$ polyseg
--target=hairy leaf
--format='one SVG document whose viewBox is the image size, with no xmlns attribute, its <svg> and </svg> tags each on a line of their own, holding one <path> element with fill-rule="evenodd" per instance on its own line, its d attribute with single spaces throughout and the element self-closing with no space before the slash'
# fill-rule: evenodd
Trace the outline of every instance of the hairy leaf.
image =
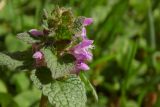
<svg viewBox="0 0 160 107">
<path fill-rule="evenodd" d="M 71 29 L 69 30 L 71 30 L 73 34 L 81 34 L 82 29 L 83 25 L 83 23 L 84 19 L 86 18 L 81 16 L 75 19 L 73 27 L 71 27 Z"/>
<path fill-rule="evenodd" d="M 30 77 L 33 83 L 38 89 L 42 89 L 42 84 L 36 74 L 36 70 L 33 70 L 31 73 Z"/>
<path fill-rule="evenodd" d="M 47 64 L 47 66 L 51 71 L 53 80 L 54 79 L 56 79 L 64 76 L 71 73 L 72 72 L 74 68 L 74 64 L 73 62 L 74 60 L 72 56 L 67 54 L 67 55 L 64 56 L 60 58 L 57 58 L 50 49 L 45 48 L 45 49 L 40 50 L 43 52 L 45 60 Z"/>
<path fill-rule="evenodd" d="M 42 68 L 38 68 L 37 70 L 32 70 L 30 77 L 33 82 L 33 83 L 38 89 L 42 89 L 43 86 L 51 82 L 52 80 L 51 73 L 49 69 L 45 67 L 40 67 Z"/>
<path fill-rule="evenodd" d="M 31 44 L 36 43 L 41 41 L 35 38 L 37 37 L 35 37 L 31 36 L 28 32 L 25 32 L 17 34 L 17 38 L 18 38 L 23 41 L 29 44 Z"/>
<path fill-rule="evenodd" d="M 0 66 L 4 67 L 2 66 L 4 66 L 11 70 L 14 70 L 18 68 L 24 64 L 22 63 L 24 62 L 13 59 L 9 56 L 3 53 L 0 53 Z"/>
<path fill-rule="evenodd" d="M 55 107 L 85 107 L 86 100 L 86 96 L 84 84 L 81 82 L 80 78 L 75 75 L 71 75 L 67 77 L 62 78 L 64 79 L 58 80 L 53 80 L 52 83 L 49 84 L 44 86 L 42 90 L 44 95 L 48 96 L 49 102 L 53 105 L 55 105 Z"/>
<path fill-rule="evenodd" d="M 36 71 L 37 70 L 32 71 L 31 75 L 31 79 L 36 87 L 40 89 L 41 89 L 43 94 L 48 97 L 49 102 L 56 107 L 85 107 L 86 100 L 86 96 L 84 84 L 78 76 L 73 74 L 66 76 L 62 77 L 61 79 L 53 80 L 49 72 L 50 71 L 45 68 L 40 68 L 40 69 Z M 41 70 L 42 69 L 44 70 Z"/>
<path fill-rule="evenodd" d="M 14 69 L 18 70 L 22 70 L 20 71 L 25 70 L 32 70 L 33 68 L 33 61 L 31 49 L 28 49 L 28 50 L 20 52 L 20 51 L 12 53 L 4 52 L 5 53 L 0 53 L 0 59 L 1 57 L 0 62 L 0 66 L 4 66 L 10 69 L 11 70 L 16 70 Z M 13 63 L 12 65 L 8 63 Z M 13 64 L 15 63 L 17 63 L 17 64 Z M 18 63 L 20 65 L 17 65 Z M 13 65 L 13 68 L 12 66 Z M 14 67 L 15 66 L 17 67 Z"/>
</svg>

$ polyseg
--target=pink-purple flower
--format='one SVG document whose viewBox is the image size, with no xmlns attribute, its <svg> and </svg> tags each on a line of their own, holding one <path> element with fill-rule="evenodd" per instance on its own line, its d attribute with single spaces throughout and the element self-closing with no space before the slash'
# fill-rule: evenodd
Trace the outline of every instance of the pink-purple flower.
<svg viewBox="0 0 160 107">
<path fill-rule="evenodd" d="M 93 40 L 84 39 L 84 40 L 77 45 L 71 49 L 71 53 L 76 59 L 76 67 L 77 71 L 82 70 L 89 70 L 88 64 L 87 66 L 85 63 L 87 61 L 91 61 L 93 56 L 91 52 L 92 47 L 93 49 L 92 43 L 93 45 Z"/>
<path fill-rule="evenodd" d="M 83 25 L 86 26 L 87 26 L 93 23 L 93 18 L 85 18 L 83 22 Z"/>
<path fill-rule="evenodd" d="M 43 31 L 41 31 L 36 29 L 32 29 L 28 32 L 32 35 L 35 36 L 40 36 L 44 35 Z"/>
<path fill-rule="evenodd" d="M 81 35 L 82 39 L 85 39 L 86 37 L 86 28 L 84 27 L 83 26 Z"/>
<path fill-rule="evenodd" d="M 39 51 L 36 51 L 33 55 L 34 60 L 35 58 L 36 66 L 38 67 L 42 66 L 46 66 L 46 62 L 45 64 L 43 53 Z"/>
<path fill-rule="evenodd" d="M 89 25 L 93 22 L 93 19 L 91 18 L 85 18 L 83 22 L 83 26 L 82 30 L 81 35 L 80 35 L 76 37 L 81 37 L 82 39 L 82 41 L 77 45 L 72 48 L 71 49 L 71 53 L 76 59 L 76 71 L 84 70 L 85 71 L 90 69 L 89 66 L 84 62 L 88 61 L 91 61 L 93 57 L 92 52 L 91 54 L 91 50 L 93 47 L 93 40 L 91 40 L 87 39 L 86 33 L 86 29 L 85 27 Z"/>
<path fill-rule="evenodd" d="M 33 54 L 33 58 L 38 59 L 42 59 L 43 55 L 40 51 L 38 51 Z"/>
<path fill-rule="evenodd" d="M 71 49 L 72 53 L 75 57 L 77 60 L 85 61 L 89 61 L 92 60 L 92 56 L 93 56 L 90 50 L 91 48 L 92 50 L 93 45 L 92 47 L 93 40 L 89 40 L 85 39 L 77 45 Z"/>
<path fill-rule="evenodd" d="M 82 70 L 84 70 L 85 71 L 90 69 L 88 65 L 80 61 L 81 62 L 76 62 L 76 69 L 77 71 Z"/>
<path fill-rule="evenodd" d="M 83 22 L 83 26 L 82 29 L 81 34 L 78 35 L 77 34 L 75 39 L 80 38 L 81 38 L 82 41 L 80 42 L 76 45 L 69 49 L 70 50 L 69 52 L 76 58 L 75 65 L 76 71 L 84 70 L 85 71 L 90 69 L 88 65 L 86 63 L 87 61 L 91 61 L 93 57 L 93 55 L 91 51 L 91 50 L 93 47 L 93 40 L 89 40 L 86 35 L 86 26 L 90 25 L 93 21 L 93 19 L 91 18 L 85 18 Z M 37 44 L 33 44 L 33 52 L 36 52 L 33 54 L 33 58 L 35 58 L 36 64 L 36 66 L 41 66 L 45 65 L 43 54 L 43 53 L 39 51 L 39 47 L 40 48 Z M 35 36 L 40 36 L 44 35 L 44 32 L 36 29 L 32 29 L 28 32 L 32 35 Z"/>
<path fill-rule="evenodd" d="M 93 19 L 91 18 L 85 18 L 83 22 L 83 27 L 82 28 L 81 35 L 76 35 L 76 37 L 81 37 L 79 38 L 86 39 L 87 38 L 86 33 L 86 28 L 85 27 L 93 23 Z"/>
</svg>

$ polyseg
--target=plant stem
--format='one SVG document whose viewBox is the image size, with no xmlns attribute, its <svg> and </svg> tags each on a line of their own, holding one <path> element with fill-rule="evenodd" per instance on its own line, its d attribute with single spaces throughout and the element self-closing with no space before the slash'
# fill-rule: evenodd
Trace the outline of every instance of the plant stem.
<svg viewBox="0 0 160 107">
<path fill-rule="evenodd" d="M 155 50 L 156 48 L 156 42 L 155 37 L 155 33 L 154 20 L 152 10 L 152 4 L 150 4 L 150 6 L 148 10 L 148 18 L 149 22 L 150 36 L 151 48 Z"/>
<path fill-rule="evenodd" d="M 48 98 L 42 94 L 41 97 L 40 103 L 39 107 L 47 107 L 48 103 Z"/>
</svg>

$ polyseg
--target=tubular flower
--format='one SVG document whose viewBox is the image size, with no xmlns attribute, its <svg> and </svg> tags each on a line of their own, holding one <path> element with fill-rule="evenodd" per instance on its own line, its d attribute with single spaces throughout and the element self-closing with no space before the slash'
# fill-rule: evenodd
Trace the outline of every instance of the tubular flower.
<svg viewBox="0 0 160 107">
<path fill-rule="evenodd" d="M 93 23 L 93 18 L 85 18 L 83 22 L 83 25 L 86 26 L 87 26 Z"/>
<path fill-rule="evenodd" d="M 82 39 L 86 39 L 86 28 L 84 27 L 83 26 L 81 35 Z"/>
<path fill-rule="evenodd" d="M 38 51 L 33 54 L 33 58 L 38 59 L 42 59 L 43 55 L 40 51 Z"/>
<path fill-rule="evenodd" d="M 44 58 L 42 53 L 40 51 L 36 51 L 33 55 L 33 58 L 35 58 L 36 65 L 37 67 L 44 66 L 45 66 Z"/>
<path fill-rule="evenodd" d="M 89 70 L 89 69 L 88 65 L 83 62 L 87 61 L 91 61 L 93 56 L 91 52 L 90 53 L 90 49 L 92 49 L 93 45 L 92 47 L 93 40 L 89 40 L 85 39 L 77 45 L 71 49 L 71 53 L 76 59 L 76 69 L 77 71 L 84 70 Z"/>
<path fill-rule="evenodd" d="M 32 35 L 35 36 L 40 36 L 44 35 L 43 31 L 41 31 L 36 29 L 32 29 L 28 32 Z"/>
<path fill-rule="evenodd" d="M 92 52 L 91 54 L 91 50 L 93 47 L 93 40 L 91 40 L 87 39 L 86 33 L 86 29 L 85 27 L 89 25 L 93 22 L 93 19 L 91 18 L 85 18 L 83 22 L 83 26 L 82 28 L 81 35 L 75 36 L 77 37 L 81 37 L 82 39 L 82 41 L 77 45 L 72 48 L 71 49 L 71 53 L 76 59 L 76 64 L 75 68 L 76 66 L 76 71 L 84 70 L 85 71 L 90 69 L 89 66 L 84 62 L 89 61 L 91 61 L 93 57 Z"/>
<path fill-rule="evenodd" d="M 76 71 L 83 70 L 85 71 L 90 69 L 88 65 L 82 62 L 76 62 Z"/>
<path fill-rule="evenodd" d="M 92 56 L 93 56 L 91 52 L 90 53 L 90 49 L 92 49 L 93 45 L 92 47 L 93 40 L 89 40 L 85 39 L 83 41 L 71 49 L 72 54 L 73 54 L 78 61 L 88 61 L 92 60 Z"/>
<path fill-rule="evenodd" d="M 91 18 L 85 18 L 83 22 L 83 26 L 81 35 L 82 39 L 86 39 L 87 38 L 86 35 L 86 30 L 85 26 L 87 26 L 93 23 L 93 19 Z"/>
<path fill-rule="evenodd" d="M 93 23 L 93 19 L 91 18 L 85 18 L 83 22 L 83 27 L 82 28 L 81 35 L 74 35 L 77 37 L 81 37 L 82 39 L 86 39 L 87 38 L 86 33 L 86 28 L 85 27 Z"/>
</svg>

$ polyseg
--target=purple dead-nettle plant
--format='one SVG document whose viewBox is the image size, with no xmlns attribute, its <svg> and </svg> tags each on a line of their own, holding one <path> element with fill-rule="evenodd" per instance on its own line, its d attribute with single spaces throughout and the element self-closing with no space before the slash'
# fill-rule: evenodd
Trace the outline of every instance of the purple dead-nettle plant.
<svg viewBox="0 0 160 107">
<path fill-rule="evenodd" d="M 89 70 L 89 66 L 86 64 L 84 63 L 87 61 L 91 61 L 93 56 L 91 50 L 93 46 L 92 43 L 93 45 L 93 40 L 89 40 L 87 37 L 86 33 L 86 29 L 85 26 L 87 26 L 91 24 L 92 24 L 93 20 L 92 18 L 84 18 L 83 20 L 81 34 L 77 36 L 77 33 L 76 36 L 78 37 L 74 38 L 76 37 L 71 38 L 71 43 L 72 41 L 72 40 L 75 41 L 75 40 L 72 39 L 76 39 L 81 39 L 81 42 L 80 42 L 76 45 L 72 47 L 69 49 L 67 49 L 71 51 L 66 51 L 66 52 L 71 54 L 76 58 L 75 63 L 75 73 L 77 73 L 81 70 L 85 70 L 83 71 Z M 39 51 L 37 51 L 33 54 L 33 58 L 35 58 L 36 64 L 40 65 L 37 63 L 41 62 L 43 55 L 43 53 Z M 43 31 L 42 31 L 35 29 L 31 29 L 29 32 L 32 34 L 30 35 L 36 36 L 40 36 L 44 35 Z"/>
<path fill-rule="evenodd" d="M 40 107 L 47 107 L 48 100 L 52 106 L 57 107 L 85 107 L 87 102 L 86 91 L 85 87 L 89 87 L 92 91 L 93 94 L 97 100 L 97 97 L 94 89 L 85 76 L 84 72 L 90 69 L 88 62 L 92 61 L 93 57 L 92 51 L 93 47 L 93 40 L 90 40 L 87 36 L 86 27 L 93 23 L 93 19 L 80 16 L 79 17 L 75 17 L 70 9 L 66 8 L 61 8 L 57 7 L 51 12 L 44 11 L 42 21 L 42 29 L 32 29 L 26 32 L 20 33 L 16 36 L 21 40 L 29 44 L 31 44 L 32 48 L 24 52 L 18 53 L 21 58 L 16 58 L 12 60 L 14 54 L 10 57 L 6 56 L 6 59 L 12 61 L 12 66 L 14 62 L 14 67 L 9 68 L 14 68 L 19 70 L 23 70 L 27 69 L 27 70 L 31 71 L 31 79 L 34 85 L 42 91 L 42 97 L 40 102 Z M 5 57 L 5 54 L 1 55 L 1 56 Z M 5 62 L 4 65 L 11 66 L 6 64 Z"/>
</svg>

